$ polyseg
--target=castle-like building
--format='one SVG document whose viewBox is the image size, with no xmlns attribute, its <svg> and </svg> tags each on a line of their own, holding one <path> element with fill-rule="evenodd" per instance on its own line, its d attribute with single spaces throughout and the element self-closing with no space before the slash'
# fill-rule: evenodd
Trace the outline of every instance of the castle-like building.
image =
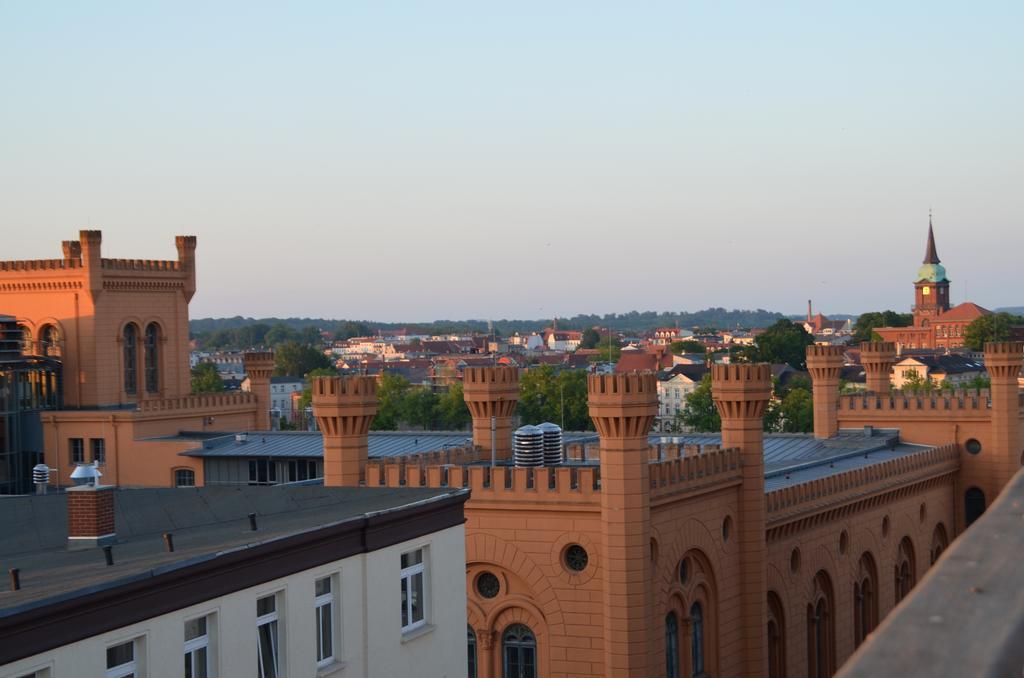
<svg viewBox="0 0 1024 678">
<path fill-rule="evenodd" d="M 915 301 L 912 309 L 913 325 L 909 327 L 890 327 L 876 328 L 875 332 L 885 341 L 893 342 L 900 353 L 905 349 L 956 349 L 965 346 L 965 331 L 968 325 L 979 317 L 990 315 L 991 311 L 969 301 L 951 308 L 950 293 L 950 281 L 946 275 L 946 270 L 938 257 L 932 224 L 930 219 L 925 257 L 914 281 Z"/>
<path fill-rule="evenodd" d="M 369 453 L 370 426 L 377 410 L 376 381 L 371 377 L 318 378 L 313 384 L 313 407 L 322 437 L 322 479 L 327 486 L 470 488 L 465 509 L 468 673 L 472 678 L 781 676 L 818 678 L 831 675 L 908 593 L 955 537 L 970 525 L 1022 466 L 1024 403 L 1017 382 L 1024 359 L 1024 346 L 1014 342 L 987 344 L 984 354 L 992 389 L 915 395 L 892 390 L 889 382 L 898 347 L 887 340 L 860 346 L 868 390 L 854 395 L 839 394 L 843 347 L 808 346 L 807 363 L 813 382 L 814 434 L 763 434 L 762 418 L 772 392 L 769 366 L 753 364 L 715 365 L 712 369 L 713 396 L 722 420 L 721 433 L 671 439 L 650 436 L 659 403 L 654 373 L 590 375 L 589 406 L 600 443 L 568 445 L 561 464 L 538 467 L 515 466 L 512 423 L 519 394 L 519 371 L 505 366 L 465 368 L 464 395 L 473 420 L 472 449 L 374 458 Z M 272 354 L 246 355 L 255 394 L 192 396 L 187 391 L 187 303 L 195 289 L 194 239 L 179 237 L 177 261 L 132 261 L 101 259 L 99 233 L 86 230 L 77 242 L 65 243 L 63 260 L 0 263 L 0 308 L 32 332 L 33 352 L 59 351 L 64 363 L 64 405 L 41 413 L 46 460 L 65 476 L 77 460 L 74 440 L 106 437 L 105 481 L 171 487 L 180 471 L 192 472 L 191 483 L 204 484 L 200 460 L 179 453 L 210 431 L 230 432 L 266 428 Z M 946 280 L 943 270 L 928 269 L 929 286 Z"/>
</svg>

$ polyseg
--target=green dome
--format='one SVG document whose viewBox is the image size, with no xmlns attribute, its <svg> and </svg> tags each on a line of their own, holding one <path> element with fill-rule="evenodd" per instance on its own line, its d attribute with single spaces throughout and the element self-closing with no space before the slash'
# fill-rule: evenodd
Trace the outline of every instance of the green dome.
<svg viewBox="0 0 1024 678">
<path fill-rule="evenodd" d="M 946 280 L 946 272 L 944 266 L 938 263 L 932 264 L 925 264 L 920 267 L 917 276 L 919 281 L 926 281 L 934 283 L 941 282 Z"/>
</svg>

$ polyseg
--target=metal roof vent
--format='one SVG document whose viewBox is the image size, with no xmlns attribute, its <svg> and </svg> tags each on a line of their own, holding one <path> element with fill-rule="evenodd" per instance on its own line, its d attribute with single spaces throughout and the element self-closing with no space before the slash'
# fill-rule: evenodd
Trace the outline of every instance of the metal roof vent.
<svg viewBox="0 0 1024 678">
<path fill-rule="evenodd" d="M 235 433 L 235 440 L 236 444 L 243 444 L 247 442 L 248 438 L 248 434 L 245 432 Z"/>
<path fill-rule="evenodd" d="M 516 467 L 540 467 L 544 465 L 544 432 L 539 426 L 526 425 L 514 431 L 514 446 L 513 459 Z"/>
<path fill-rule="evenodd" d="M 561 464 L 563 460 L 562 429 L 558 425 L 548 422 L 544 422 L 537 427 L 542 431 L 543 437 L 543 457 L 545 466 L 552 466 Z"/>
<path fill-rule="evenodd" d="M 71 480 L 78 486 L 91 485 L 95 487 L 99 485 L 99 479 L 102 475 L 97 466 L 97 462 L 90 463 L 78 463 L 75 469 L 70 476 Z"/>
</svg>

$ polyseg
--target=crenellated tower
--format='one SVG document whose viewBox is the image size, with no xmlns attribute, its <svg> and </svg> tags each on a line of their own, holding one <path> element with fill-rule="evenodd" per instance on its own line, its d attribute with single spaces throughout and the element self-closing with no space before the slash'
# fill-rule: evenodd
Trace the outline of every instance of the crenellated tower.
<svg viewBox="0 0 1024 678">
<path fill-rule="evenodd" d="M 891 389 L 891 372 L 896 360 L 896 347 L 894 342 L 878 341 L 869 341 L 860 343 L 861 355 L 861 364 L 865 371 L 866 379 L 866 387 L 868 392 L 878 394 L 888 394 Z"/>
<path fill-rule="evenodd" d="M 738 542 L 740 553 L 740 618 L 743 643 L 742 676 L 762 676 L 767 663 L 768 651 L 764 620 L 767 616 L 765 593 L 767 589 L 765 522 L 763 416 L 772 391 L 772 376 L 768 364 L 735 364 L 731 365 L 713 365 L 712 370 L 712 393 L 722 424 L 722 447 L 739 449 L 742 481 L 739 497 L 738 524 Z"/>
<path fill-rule="evenodd" d="M 1021 437 L 1021 397 L 1018 381 L 1024 361 L 1024 342 L 991 342 L 984 345 L 985 365 L 990 378 L 992 443 L 991 460 L 991 474 L 996 486 L 987 494 L 991 502 L 1021 467 L 1024 453 L 1024 442 Z M 987 451 L 981 450 L 981 456 Z"/>
<path fill-rule="evenodd" d="M 512 447 L 512 431 L 513 417 L 519 397 L 519 377 L 518 368 L 511 366 L 489 366 L 485 367 L 465 367 L 463 373 L 464 400 L 470 411 L 473 421 L 473 444 L 487 452 L 491 450 L 491 421 L 494 417 L 496 455 L 498 459 L 507 459 L 511 457 Z"/>
<path fill-rule="evenodd" d="M 373 377 L 363 376 L 344 376 L 340 377 L 317 377 L 312 386 L 312 402 L 314 414 L 323 437 L 324 486 L 356 486 L 363 482 L 368 455 L 368 432 L 378 410 L 377 383 Z"/>
<path fill-rule="evenodd" d="M 838 433 L 838 414 L 839 382 L 843 361 L 844 348 L 840 346 L 831 346 L 811 345 L 806 350 L 807 367 L 812 379 L 814 434 L 817 439 L 827 439 Z"/>
<path fill-rule="evenodd" d="M 258 409 L 256 419 L 256 430 L 270 430 L 271 386 L 271 379 L 275 366 L 274 352 L 268 351 L 266 352 L 246 352 L 243 356 L 243 366 L 250 382 L 250 391 L 257 397 Z"/>
<path fill-rule="evenodd" d="M 180 235 L 176 237 L 176 247 L 178 254 L 178 261 L 181 271 L 187 275 L 183 287 L 182 292 L 185 298 L 186 302 L 190 302 L 196 290 L 195 265 L 195 255 L 197 244 L 197 240 L 196 236 Z"/>
<path fill-rule="evenodd" d="M 652 372 L 625 374 L 589 375 L 588 380 L 588 402 L 590 415 L 600 436 L 601 460 L 601 499 L 604 593 L 603 600 L 604 662 L 608 676 L 648 677 L 655 668 L 648 665 L 648 623 L 651 618 L 652 596 L 649 550 L 650 534 L 650 508 L 648 454 L 648 436 L 658 409 L 657 380 Z"/>
</svg>

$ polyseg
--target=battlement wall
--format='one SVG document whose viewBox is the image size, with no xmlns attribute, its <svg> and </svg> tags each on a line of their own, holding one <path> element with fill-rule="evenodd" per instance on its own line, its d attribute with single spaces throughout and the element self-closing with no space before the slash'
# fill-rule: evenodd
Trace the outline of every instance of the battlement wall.
<svg viewBox="0 0 1024 678">
<path fill-rule="evenodd" d="M 687 446 L 684 456 L 678 456 L 679 446 L 671 446 L 670 453 L 675 452 L 677 456 L 657 461 L 652 461 L 649 465 L 649 476 L 652 499 L 665 495 L 692 488 L 703 487 L 710 484 L 738 482 L 741 478 L 740 467 L 740 449 L 722 449 L 716 446 L 707 446 L 703 451 L 691 449 L 697 446 Z"/>
<path fill-rule="evenodd" d="M 126 271 L 159 271 L 163 272 L 170 271 L 177 272 L 183 270 L 182 262 L 174 260 L 123 259 L 111 259 L 103 258 L 101 261 L 101 268 L 109 270 Z"/>
<path fill-rule="evenodd" d="M 946 391 L 928 394 L 917 394 L 905 391 L 893 391 L 888 394 L 855 394 L 839 396 L 838 409 L 841 415 L 856 412 L 904 413 L 909 411 L 921 414 L 945 417 L 951 412 L 962 412 L 985 413 L 986 417 L 991 404 L 989 390 L 968 390 Z"/>
<path fill-rule="evenodd" d="M 73 259 L 69 260 L 63 259 L 38 259 L 34 260 L 18 260 L 0 261 L 0 271 L 62 271 L 82 268 L 81 262 Z"/>
<path fill-rule="evenodd" d="M 955 472 L 959 467 L 959 450 L 957 445 L 949 444 L 919 453 L 909 455 L 768 492 L 765 498 L 769 525 L 793 520 L 808 514 L 820 514 L 830 506 L 860 499 L 866 495 L 897 487 L 906 487 L 916 480 L 939 474 Z"/>
<path fill-rule="evenodd" d="M 536 468 L 451 465 L 425 466 L 410 464 L 386 463 L 372 459 L 366 469 L 366 486 L 371 487 L 392 487 L 469 488 L 471 492 L 470 503 L 495 501 L 552 503 L 554 508 L 566 504 L 599 506 L 600 472 L 599 467 L 548 467 Z"/>
<path fill-rule="evenodd" d="M 215 409 L 220 408 L 247 407 L 256 405 L 257 401 L 255 394 L 247 392 L 237 392 L 233 393 L 216 393 L 191 395 L 176 398 L 145 400 L 140 401 L 137 406 L 138 412 L 147 413 L 185 412 L 201 410 L 210 410 L 211 415 L 216 414 Z"/>
</svg>

